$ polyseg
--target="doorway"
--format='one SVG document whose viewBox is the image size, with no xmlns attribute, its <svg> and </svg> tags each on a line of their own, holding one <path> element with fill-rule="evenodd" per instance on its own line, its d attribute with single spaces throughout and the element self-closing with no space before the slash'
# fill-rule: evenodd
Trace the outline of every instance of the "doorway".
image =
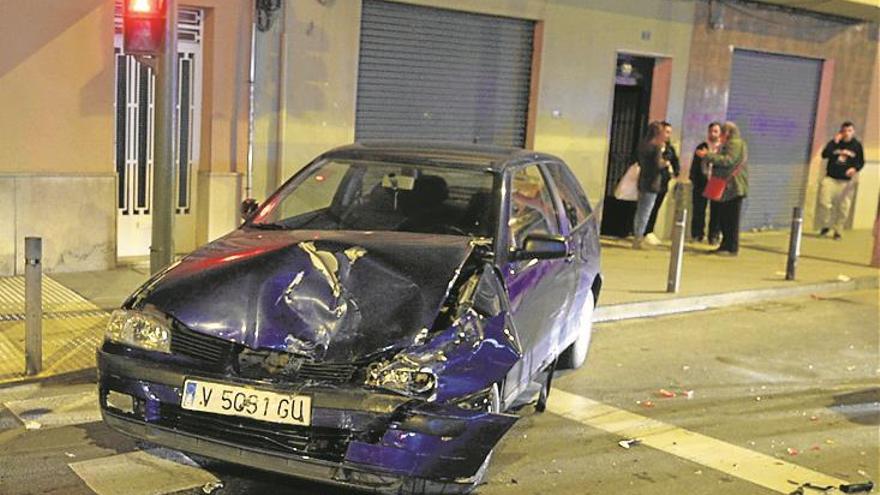
<svg viewBox="0 0 880 495">
<path fill-rule="evenodd" d="M 615 72 L 615 84 L 609 143 L 601 234 L 619 237 L 626 237 L 632 233 L 632 225 L 637 202 L 617 200 L 614 196 L 614 189 L 630 165 L 635 162 L 638 143 L 646 131 L 651 108 L 653 78 L 655 58 L 622 54 L 618 54 Z"/>
<path fill-rule="evenodd" d="M 153 145 L 155 109 L 154 104 L 156 87 L 154 70 L 122 52 L 122 28 L 121 5 L 116 4 L 115 65 L 115 160 L 117 179 L 117 258 L 139 258 L 148 256 L 150 251 L 152 219 L 151 213 L 152 193 Z M 200 152 L 202 73 L 202 49 L 203 13 L 200 9 L 180 8 L 178 15 L 178 69 L 179 73 L 176 115 L 177 121 L 174 151 L 175 167 L 175 209 L 174 230 L 175 248 L 177 252 L 187 252 L 195 249 L 195 178 Z"/>
</svg>

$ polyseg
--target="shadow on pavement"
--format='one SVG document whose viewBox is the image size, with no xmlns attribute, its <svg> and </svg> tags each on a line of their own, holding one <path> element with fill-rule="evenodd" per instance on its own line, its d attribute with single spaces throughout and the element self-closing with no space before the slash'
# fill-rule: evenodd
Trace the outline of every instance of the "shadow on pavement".
<svg viewBox="0 0 880 495">
<path fill-rule="evenodd" d="M 860 424 L 867 425 L 875 425 L 880 426 L 880 386 L 859 391 L 834 396 L 834 403 L 828 408 L 833 411 L 846 416 L 849 421 Z"/>
</svg>

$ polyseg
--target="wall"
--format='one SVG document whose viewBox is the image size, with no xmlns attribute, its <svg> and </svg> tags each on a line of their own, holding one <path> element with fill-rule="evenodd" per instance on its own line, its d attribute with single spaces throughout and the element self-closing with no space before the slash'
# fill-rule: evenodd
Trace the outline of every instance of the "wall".
<svg viewBox="0 0 880 495">
<path fill-rule="evenodd" d="M 23 240 L 26 235 L 43 236 L 44 267 L 47 272 L 110 268 L 114 265 L 116 233 L 112 207 L 115 180 L 113 164 L 113 111 L 114 77 L 112 52 L 113 40 L 113 4 L 103 0 L 81 0 L 74 2 L 0 0 L 0 120 L 0 275 L 10 275 L 23 266 Z"/>
<path fill-rule="evenodd" d="M 264 32 L 258 31 L 256 39 L 256 58 L 257 70 L 255 80 L 255 102 L 254 167 L 253 188 L 251 196 L 261 202 L 278 187 L 280 177 L 279 146 L 283 123 L 280 117 L 282 86 L 281 80 L 283 78 L 281 61 L 286 55 L 285 13 L 283 9 L 273 14 L 269 29 Z"/>
<path fill-rule="evenodd" d="M 201 154 L 198 167 L 198 190 L 196 210 L 196 244 L 201 245 L 235 228 L 238 224 L 238 208 L 242 194 L 241 189 L 232 188 L 230 184 L 239 184 L 239 177 L 247 172 L 248 104 L 248 74 L 250 51 L 251 7 L 253 2 L 248 0 L 180 0 L 181 4 L 201 8 L 205 10 L 203 102 L 202 115 Z"/>
<path fill-rule="evenodd" d="M 617 51 L 668 57 L 672 58 L 672 73 L 667 116 L 674 122 L 681 120 L 684 98 L 694 6 L 689 1 L 651 0 L 647 1 L 511 0 L 487 2 L 475 0 L 408 0 L 408 3 L 544 21 L 544 31 L 534 143 L 535 149 L 558 155 L 570 164 L 594 202 L 601 198 L 606 170 L 608 139 Z M 353 142 L 361 1 L 320 2 L 309 0 L 289 0 L 285 21 L 287 56 L 283 59 L 281 72 L 285 75 L 282 111 L 281 180 L 288 177 L 324 150 Z M 559 118 L 553 117 L 553 110 L 560 110 Z"/>
<path fill-rule="evenodd" d="M 866 229 L 873 228 L 875 220 L 878 214 L 878 198 L 880 198 L 880 49 L 875 56 L 870 87 L 870 94 L 867 107 L 868 115 L 862 130 L 859 131 L 859 137 L 864 145 L 866 161 L 865 167 L 860 174 L 856 198 L 853 211 L 853 228 L 860 229 Z"/>
<path fill-rule="evenodd" d="M 824 175 L 824 163 L 820 157 L 822 147 L 837 130 L 842 121 L 851 119 L 860 130 L 866 121 L 870 88 L 878 83 L 877 74 L 872 74 L 877 52 L 876 25 L 840 21 L 815 15 L 795 14 L 775 9 L 758 9 L 738 3 L 721 7 L 723 29 L 712 29 L 709 24 L 709 3 L 705 0 L 697 2 L 692 41 L 690 67 L 684 113 L 683 167 L 688 170 L 693 149 L 705 137 L 705 126 L 712 120 L 724 120 L 726 115 L 733 47 L 828 60 L 833 68 L 828 76 L 832 85 L 819 90 L 828 96 L 826 105 L 820 104 L 812 156 L 809 165 L 805 210 L 805 224 L 812 227 L 819 179 Z M 876 205 L 876 195 L 870 201 Z"/>
<path fill-rule="evenodd" d="M 114 0 L 0 0 L 0 148 L 0 275 L 12 275 L 21 264 L 24 235 L 38 235 L 44 238 L 45 271 L 73 271 L 112 268 L 116 262 L 116 224 L 114 142 L 115 127 L 114 112 L 115 81 L 113 52 Z M 240 176 L 246 169 L 247 133 L 247 83 L 250 48 L 250 0 L 181 0 L 181 4 L 205 9 L 203 101 L 201 147 L 198 176 L 205 184 L 199 184 L 195 212 L 202 223 L 196 227 L 198 245 L 233 229 L 238 223 Z"/>
</svg>

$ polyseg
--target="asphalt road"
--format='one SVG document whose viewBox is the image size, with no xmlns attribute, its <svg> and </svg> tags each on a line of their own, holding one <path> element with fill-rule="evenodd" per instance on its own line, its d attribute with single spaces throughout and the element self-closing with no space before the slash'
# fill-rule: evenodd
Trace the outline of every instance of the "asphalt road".
<svg viewBox="0 0 880 495">
<path fill-rule="evenodd" d="M 521 418 L 496 451 L 488 483 L 479 489 L 478 494 L 755 494 L 792 493 L 799 482 L 880 480 L 880 353 L 877 290 L 766 303 L 690 314 L 598 325 L 587 365 L 579 371 L 558 373 L 547 413 L 537 414 L 530 405 L 519 410 Z M 186 466 L 186 458 L 135 442 L 108 429 L 95 418 L 92 383 L 0 388 L 0 495 L 49 494 L 198 494 L 206 481 L 216 478 L 225 485 L 214 494 L 335 494 L 350 493 L 289 478 L 224 465 L 208 464 L 205 469 Z M 625 449 L 620 440 L 638 440 Z"/>
</svg>

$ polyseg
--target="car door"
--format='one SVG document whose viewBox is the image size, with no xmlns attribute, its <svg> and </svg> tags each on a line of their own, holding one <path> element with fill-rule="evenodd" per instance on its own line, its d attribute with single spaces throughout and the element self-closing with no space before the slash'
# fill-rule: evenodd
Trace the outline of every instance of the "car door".
<svg viewBox="0 0 880 495">
<path fill-rule="evenodd" d="M 568 319 L 569 324 L 564 326 L 559 337 L 560 348 L 565 349 L 577 339 L 580 331 L 590 326 L 581 324 L 583 319 L 592 317 L 592 288 L 599 271 L 599 256 L 598 227 L 586 196 L 570 169 L 564 163 L 553 161 L 544 164 L 549 175 L 563 215 L 563 227 L 570 227 L 566 233 L 569 246 L 571 269 L 564 274 L 573 279 L 571 283 L 577 287 L 572 302 Z"/>
<path fill-rule="evenodd" d="M 560 352 L 558 348 L 559 334 L 570 310 L 570 299 L 576 288 L 575 279 L 565 273 L 571 270 L 569 258 L 553 259 L 527 259 L 507 262 L 503 270 L 509 295 L 511 319 L 521 342 L 525 361 L 519 383 L 526 382 L 545 367 Z M 529 234 L 561 234 L 560 217 L 552 190 L 541 166 L 535 163 L 511 169 L 505 178 L 507 208 L 505 236 L 509 251 L 523 247 L 523 242 Z"/>
</svg>

